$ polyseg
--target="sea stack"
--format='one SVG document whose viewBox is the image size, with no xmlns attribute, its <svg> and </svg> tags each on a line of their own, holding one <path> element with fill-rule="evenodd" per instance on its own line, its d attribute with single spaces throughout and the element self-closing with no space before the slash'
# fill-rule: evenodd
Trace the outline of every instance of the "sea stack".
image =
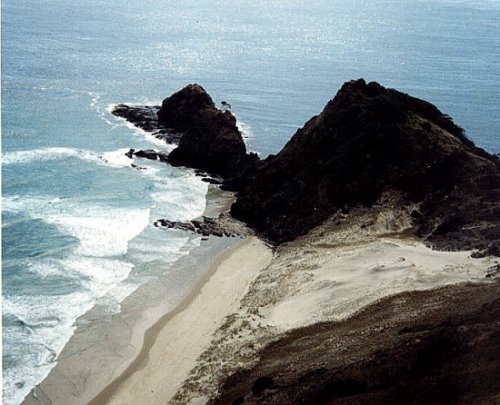
<svg viewBox="0 0 500 405">
<path fill-rule="evenodd" d="M 177 145 L 168 158 L 169 163 L 175 166 L 185 166 L 204 171 L 212 175 L 228 179 L 241 176 L 248 171 L 254 169 L 259 159 L 255 153 L 247 153 L 243 138 L 236 124 L 236 119 L 230 111 L 217 109 L 210 95 L 199 84 L 190 84 L 172 95 L 164 99 L 161 106 L 135 106 L 119 104 L 111 111 L 114 115 L 125 119 L 137 127 L 168 143 Z M 154 151 L 143 151 L 139 150 L 132 152 L 134 156 L 143 157 L 152 156 Z"/>
<path fill-rule="evenodd" d="M 211 98 L 203 88 L 196 84 L 191 84 L 164 100 L 158 114 L 159 122 L 177 132 L 183 133 L 178 146 L 169 156 L 169 162 L 173 165 L 179 165 L 193 167 L 224 177 L 229 177 L 237 173 L 244 164 L 246 155 L 246 148 L 241 134 L 236 125 L 236 119 L 230 111 L 222 111 L 216 108 Z"/>
</svg>

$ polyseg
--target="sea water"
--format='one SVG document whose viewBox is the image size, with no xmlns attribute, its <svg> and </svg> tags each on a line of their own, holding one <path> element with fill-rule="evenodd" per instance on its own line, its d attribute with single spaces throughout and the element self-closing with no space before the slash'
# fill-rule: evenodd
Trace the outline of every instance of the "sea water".
<svg viewBox="0 0 500 405">
<path fill-rule="evenodd" d="M 362 77 L 431 101 L 455 120 L 479 146 L 500 153 L 500 35 L 500 3 L 496 0 L 363 0 L 213 1 L 203 0 L 178 2 L 95 0 L 3 0 L 2 5 L 2 126 L 3 392 L 5 404 L 16 404 L 47 375 L 75 328 L 75 320 L 98 303 L 113 313 L 120 310 L 120 302 L 140 285 L 168 269 L 184 253 L 188 235 L 182 232 L 159 230 L 152 225 L 155 219 L 189 220 L 203 213 L 207 186 L 192 171 L 152 161 L 139 161 L 141 169 L 133 168 L 124 153 L 130 148 L 152 148 L 168 151 L 169 147 L 109 114 L 114 103 L 152 104 L 193 81 L 203 85 L 218 105 L 223 100 L 229 102 L 245 134 L 248 147 L 262 156 L 278 152 L 298 127 L 322 109 L 344 81 Z"/>
</svg>

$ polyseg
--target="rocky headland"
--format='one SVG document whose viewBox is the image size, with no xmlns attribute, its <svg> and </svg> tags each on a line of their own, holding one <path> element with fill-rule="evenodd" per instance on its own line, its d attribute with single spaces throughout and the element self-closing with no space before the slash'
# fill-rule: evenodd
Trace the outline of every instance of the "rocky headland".
<svg viewBox="0 0 500 405">
<path fill-rule="evenodd" d="M 177 147 L 168 155 L 168 162 L 175 166 L 187 166 L 205 171 L 210 174 L 222 176 L 226 178 L 239 176 L 255 165 L 258 159 L 256 154 L 247 154 L 245 144 L 241 134 L 236 125 L 236 119 L 230 111 L 223 111 L 216 108 L 214 102 L 205 90 L 199 85 L 191 84 L 162 101 L 161 107 L 139 107 L 120 104 L 113 110 L 113 114 L 126 119 L 138 127 L 154 134 L 158 138 L 160 134 L 165 137 L 169 143 L 176 143 Z M 141 151 L 133 153 L 137 156 Z"/>
<path fill-rule="evenodd" d="M 231 215 L 244 222 L 267 240 L 279 244 L 302 236 L 332 216 L 347 215 L 356 207 L 369 207 L 386 203 L 383 195 L 391 194 L 391 203 L 405 208 L 409 214 L 411 232 L 432 246 L 447 250 L 478 249 L 486 253 L 497 253 L 500 240 L 500 163 L 498 158 L 475 146 L 452 120 L 429 103 L 392 89 L 387 89 L 375 82 L 367 83 L 361 79 L 345 83 L 320 114 L 312 118 L 296 133 L 279 153 L 261 160 L 253 153 L 248 153 L 232 112 L 217 110 L 212 99 L 200 85 L 190 85 L 165 99 L 155 115 L 152 107 L 135 107 L 117 106 L 114 112 L 142 128 L 153 131 L 166 131 L 178 140 L 178 146 L 168 156 L 150 151 L 132 151 L 128 154 L 195 168 L 223 178 L 224 188 L 237 191 L 237 198 L 231 209 Z"/>
<path fill-rule="evenodd" d="M 225 189 L 236 193 L 229 215 L 183 223 L 161 219 L 155 225 L 208 235 L 226 236 L 238 233 L 230 217 L 243 221 L 261 240 L 246 246 L 244 258 L 234 254 L 223 265 L 228 274 L 247 265 L 248 286 L 241 286 L 229 312 L 221 310 L 209 344 L 201 347 L 195 364 L 179 385 L 163 386 L 165 376 L 151 370 L 171 367 L 158 357 L 149 358 L 118 386 L 101 393 L 114 395 L 109 403 L 119 403 L 125 398 L 170 398 L 170 403 L 264 404 L 473 403 L 495 403 L 500 400 L 499 377 L 500 342 L 498 326 L 500 219 L 500 164 L 498 158 L 475 146 L 452 119 L 427 102 L 363 79 L 345 83 L 323 111 L 301 127 L 279 153 L 262 160 L 248 153 L 231 111 L 218 111 L 209 95 L 198 85 L 190 85 L 163 101 L 154 118 L 150 108 L 145 117 L 135 116 L 133 124 L 174 134 L 179 145 L 167 156 L 151 151 L 129 151 L 130 157 L 144 157 L 195 168 L 216 177 Z M 188 306 L 177 322 L 189 336 L 192 322 L 199 314 Z M 165 352 L 159 342 L 153 352 L 170 359 L 176 351 L 171 346 Z M 211 294 L 207 305 L 224 307 L 224 297 Z M 165 326 L 165 337 L 178 332 Z M 272 248 L 262 245 L 264 239 Z"/>
<path fill-rule="evenodd" d="M 477 147 L 465 137 L 463 130 L 431 104 L 372 82 L 367 84 L 362 80 L 347 82 L 318 116 L 312 118 L 295 134 L 278 155 L 269 157 L 260 164 L 254 174 L 244 179 L 238 186 L 239 195 L 230 212 L 275 242 L 288 241 L 306 233 L 340 209 L 346 214 L 354 207 L 375 205 L 386 191 L 400 197 L 400 205 L 409 208 L 415 234 L 439 248 L 450 249 L 486 248 L 491 242 L 497 244 L 500 239 L 499 217 L 500 183 L 500 166 L 498 158 Z"/>
</svg>

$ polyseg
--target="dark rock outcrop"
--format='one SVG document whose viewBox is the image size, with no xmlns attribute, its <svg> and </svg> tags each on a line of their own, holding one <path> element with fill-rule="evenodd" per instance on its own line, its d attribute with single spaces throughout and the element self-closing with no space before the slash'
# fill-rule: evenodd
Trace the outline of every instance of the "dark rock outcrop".
<svg viewBox="0 0 500 405">
<path fill-rule="evenodd" d="M 195 168 L 224 179 L 224 187 L 239 192 L 230 212 L 272 242 L 281 243 L 303 235 L 341 209 L 346 215 L 352 207 L 374 205 L 385 191 L 403 196 L 402 202 L 417 207 L 412 213 L 415 234 L 437 247 L 448 249 L 480 249 L 498 253 L 500 237 L 500 167 L 498 158 L 475 146 L 452 120 L 431 104 L 373 82 L 367 84 L 363 79 L 346 83 L 318 116 L 313 117 L 291 139 L 279 154 L 260 161 L 256 154 L 248 154 L 232 112 L 217 110 L 211 98 L 200 85 L 189 85 L 164 100 L 161 107 L 139 107 L 117 106 L 113 114 L 124 117 L 143 129 L 164 132 L 176 137 L 179 146 L 168 155 L 169 163 Z M 133 152 L 137 156 L 167 160 L 149 151 Z"/>
<path fill-rule="evenodd" d="M 347 213 L 354 206 L 369 206 L 377 202 L 382 193 L 395 191 L 403 195 L 408 203 L 417 203 L 420 208 L 414 214 L 416 233 L 436 246 L 444 248 L 485 248 L 492 243 L 497 244 L 500 239 L 500 166 L 497 158 L 476 147 L 452 121 L 431 104 L 377 84 L 359 80 L 346 83 L 318 116 L 313 117 L 295 134 L 278 155 L 269 157 L 260 164 L 251 176 L 241 177 L 232 185 L 239 193 L 230 213 L 276 243 L 288 241 L 306 233 L 340 209 Z"/>
<path fill-rule="evenodd" d="M 190 222 L 186 222 L 172 221 L 164 219 L 159 219 L 155 221 L 154 226 L 157 227 L 164 227 L 170 229 L 176 229 L 184 231 L 196 232 L 196 229 L 194 225 Z"/>
<path fill-rule="evenodd" d="M 158 120 L 158 111 L 160 110 L 160 106 L 131 106 L 123 104 L 118 104 L 113 109 L 112 114 L 125 119 L 137 127 L 147 132 L 150 132 L 152 136 L 165 141 L 167 143 L 178 143 L 180 139 L 181 134 L 166 126 Z"/>
<path fill-rule="evenodd" d="M 230 111 L 222 111 L 216 108 L 211 98 L 201 86 L 194 84 L 188 86 L 164 100 L 158 114 L 159 121 L 163 124 L 183 133 L 178 146 L 169 156 L 169 162 L 174 165 L 181 165 L 200 169 L 225 177 L 232 177 L 238 174 L 253 161 L 255 157 L 247 156 L 244 141 L 236 125 L 236 120 Z"/>
<path fill-rule="evenodd" d="M 168 160 L 168 155 L 164 153 L 160 152 L 157 152 L 151 149 L 143 150 L 138 150 L 130 149 L 125 155 L 130 158 L 134 157 L 135 156 L 152 160 L 159 160 L 165 162 L 169 161 Z"/>
<path fill-rule="evenodd" d="M 215 104 L 207 92 L 199 84 L 190 84 L 163 100 L 162 105 L 158 113 L 158 120 L 163 124 L 180 132 L 185 132 L 191 128 L 195 119 L 201 111 L 215 109 Z"/>
<path fill-rule="evenodd" d="M 117 104 L 112 111 L 113 115 L 124 118 L 128 121 L 140 128 L 146 131 L 151 132 L 158 128 L 158 122 L 157 113 L 161 107 L 157 106 L 131 106 L 124 104 Z"/>
<path fill-rule="evenodd" d="M 199 220 L 193 220 L 189 222 L 172 221 L 165 219 L 159 219 L 155 221 L 154 226 L 172 229 L 176 229 L 184 231 L 193 232 L 204 236 L 231 237 L 246 235 L 247 233 L 240 225 L 230 220 L 227 215 L 222 214 L 217 218 L 213 218 L 204 216 Z"/>
<path fill-rule="evenodd" d="M 259 160 L 256 154 L 247 154 L 245 144 L 241 134 L 236 125 L 236 119 L 230 111 L 217 109 L 208 93 L 200 86 L 196 84 L 191 84 L 162 101 L 162 106 L 130 106 L 122 104 L 116 106 L 112 113 L 117 116 L 123 117 L 138 127 L 169 143 L 177 143 L 178 147 L 170 153 L 168 161 L 175 166 L 185 166 L 205 171 L 211 174 L 228 178 L 239 177 L 254 170 Z"/>
</svg>

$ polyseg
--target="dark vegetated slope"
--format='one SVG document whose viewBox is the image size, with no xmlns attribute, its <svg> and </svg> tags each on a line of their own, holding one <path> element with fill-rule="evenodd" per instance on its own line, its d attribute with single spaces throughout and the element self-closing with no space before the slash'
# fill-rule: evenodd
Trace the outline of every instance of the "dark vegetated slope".
<svg viewBox="0 0 500 405">
<path fill-rule="evenodd" d="M 406 293 L 387 298 L 366 308 L 350 319 L 340 322 L 321 323 L 292 331 L 285 337 L 263 349 L 259 361 L 252 369 L 239 372 L 227 378 L 222 386 L 220 395 L 214 404 L 309 404 L 492 404 L 500 401 L 500 326 L 498 322 L 500 315 L 499 284 L 467 285 L 446 287 L 440 290 Z"/>
<path fill-rule="evenodd" d="M 291 240 L 306 233 L 340 208 L 347 212 L 352 206 L 374 204 L 384 191 L 396 190 L 402 192 L 409 202 L 421 203 L 420 211 L 414 213 L 417 234 L 442 247 L 457 248 L 483 247 L 500 238 L 499 216 L 500 174 L 498 159 L 477 147 L 464 136 L 463 130 L 431 104 L 372 82 L 367 84 L 362 79 L 345 83 L 335 97 L 327 105 L 321 114 L 312 118 L 295 134 L 278 155 L 269 157 L 260 164 L 254 175 L 241 179 L 236 186 L 239 191 L 238 198 L 231 210 L 232 215 L 246 222 L 267 238 L 278 243 Z"/>
</svg>

